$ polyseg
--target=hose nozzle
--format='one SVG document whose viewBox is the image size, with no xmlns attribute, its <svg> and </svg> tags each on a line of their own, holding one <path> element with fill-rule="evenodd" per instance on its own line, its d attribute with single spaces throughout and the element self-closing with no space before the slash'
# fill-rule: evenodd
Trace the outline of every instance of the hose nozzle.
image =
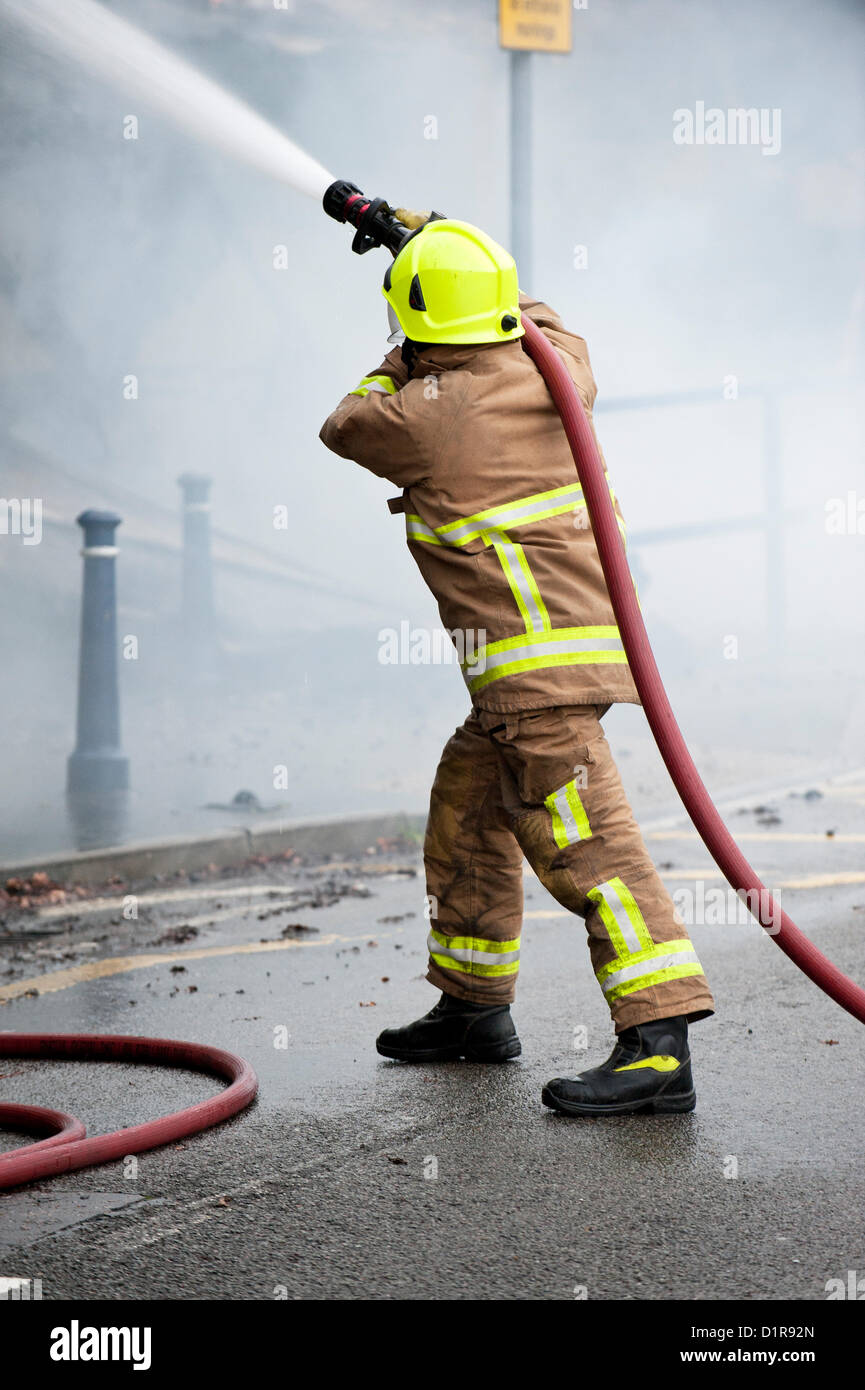
<svg viewBox="0 0 865 1390">
<path fill-rule="evenodd" d="M 323 197 L 322 204 L 325 212 L 339 222 L 348 222 L 357 229 L 351 249 L 360 255 L 375 247 L 386 246 L 395 257 L 406 241 L 430 221 L 442 220 L 443 215 L 434 211 L 421 214 L 398 208 L 393 210 L 383 198 L 370 199 L 354 184 L 345 180 L 337 180 L 328 187 Z"/>
<path fill-rule="evenodd" d="M 395 256 L 412 231 L 400 221 L 383 198 L 370 199 L 354 184 L 345 180 L 337 180 L 328 187 L 324 195 L 322 204 L 325 212 L 339 222 L 348 222 L 357 229 L 352 242 L 352 250 L 359 254 L 363 254 L 374 247 L 385 245 Z"/>
</svg>

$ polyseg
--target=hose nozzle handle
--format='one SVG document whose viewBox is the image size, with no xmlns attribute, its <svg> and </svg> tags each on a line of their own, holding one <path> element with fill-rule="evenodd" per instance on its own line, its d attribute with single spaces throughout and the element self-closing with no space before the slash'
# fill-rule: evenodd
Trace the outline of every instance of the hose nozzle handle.
<svg viewBox="0 0 865 1390">
<path fill-rule="evenodd" d="M 383 198 L 370 199 L 354 184 L 346 180 L 337 180 L 328 187 L 323 197 L 322 204 L 325 212 L 339 222 L 347 222 L 357 228 L 351 249 L 360 255 L 375 247 L 385 245 L 395 256 L 411 232 L 396 216 Z"/>
</svg>

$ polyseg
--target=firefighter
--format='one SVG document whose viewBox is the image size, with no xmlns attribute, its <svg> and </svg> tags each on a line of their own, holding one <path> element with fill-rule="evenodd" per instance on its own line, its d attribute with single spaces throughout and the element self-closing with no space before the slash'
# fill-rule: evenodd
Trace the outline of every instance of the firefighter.
<svg viewBox="0 0 865 1390">
<path fill-rule="evenodd" d="M 408 1062 L 501 1062 L 521 1054 L 511 1011 L 520 959 L 523 857 L 559 904 L 585 920 L 592 966 L 611 1012 L 616 1034 L 614 1051 L 604 1064 L 546 1084 L 541 1099 L 551 1108 L 573 1115 L 690 1111 L 695 1105 L 687 1024 L 713 1013 L 713 1001 L 695 949 L 642 841 L 603 731 L 601 719 L 614 702 L 640 703 L 615 621 L 570 448 L 544 381 L 521 345 L 522 316 L 529 316 L 562 355 L 589 416 L 596 393 L 586 346 L 548 306 L 519 293 L 515 262 L 503 248 L 471 224 L 398 211 L 397 216 L 415 229 L 387 269 L 383 285 L 395 347 L 339 404 L 320 430 L 325 446 L 403 489 L 388 507 L 404 517 L 408 544 L 454 641 L 471 701 L 470 715 L 445 746 L 432 787 L 424 854 L 430 921 L 428 979 L 442 994 L 428 1015 L 404 1027 L 386 1029 L 376 1041 L 380 1055 Z M 625 523 L 610 487 L 621 531 Z"/>
</svg>

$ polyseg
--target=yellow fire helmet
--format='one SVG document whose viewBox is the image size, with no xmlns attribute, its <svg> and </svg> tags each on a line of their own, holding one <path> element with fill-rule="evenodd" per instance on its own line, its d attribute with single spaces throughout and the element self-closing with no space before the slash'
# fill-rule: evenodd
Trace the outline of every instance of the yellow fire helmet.
<svg viewBox="0 0 865 1390">
<path fill-rule="evenodd" d="M 430 221 L 406 242 L 386 272 L 382 291 L 407 337 L 421 343 L 460 344 L 487 344 L 517 339 L 524 334 L 519 311 L 517 266 L 509 253 L 479 228 L 461 221 L 443 218 Z"/>
</svg>

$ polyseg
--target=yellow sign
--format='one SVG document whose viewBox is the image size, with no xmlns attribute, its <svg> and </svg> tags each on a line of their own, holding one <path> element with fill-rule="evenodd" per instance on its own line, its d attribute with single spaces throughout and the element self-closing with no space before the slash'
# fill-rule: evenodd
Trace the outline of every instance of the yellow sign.
<svg viewBox="0 0 865 1390">
<path fill-rule="evenodd" d="M 499 43 L 503 48 L 559 53 L 569 53 L 572 47 L 571 26 L 572 0 L 499 0 Z"/>
</svg>

